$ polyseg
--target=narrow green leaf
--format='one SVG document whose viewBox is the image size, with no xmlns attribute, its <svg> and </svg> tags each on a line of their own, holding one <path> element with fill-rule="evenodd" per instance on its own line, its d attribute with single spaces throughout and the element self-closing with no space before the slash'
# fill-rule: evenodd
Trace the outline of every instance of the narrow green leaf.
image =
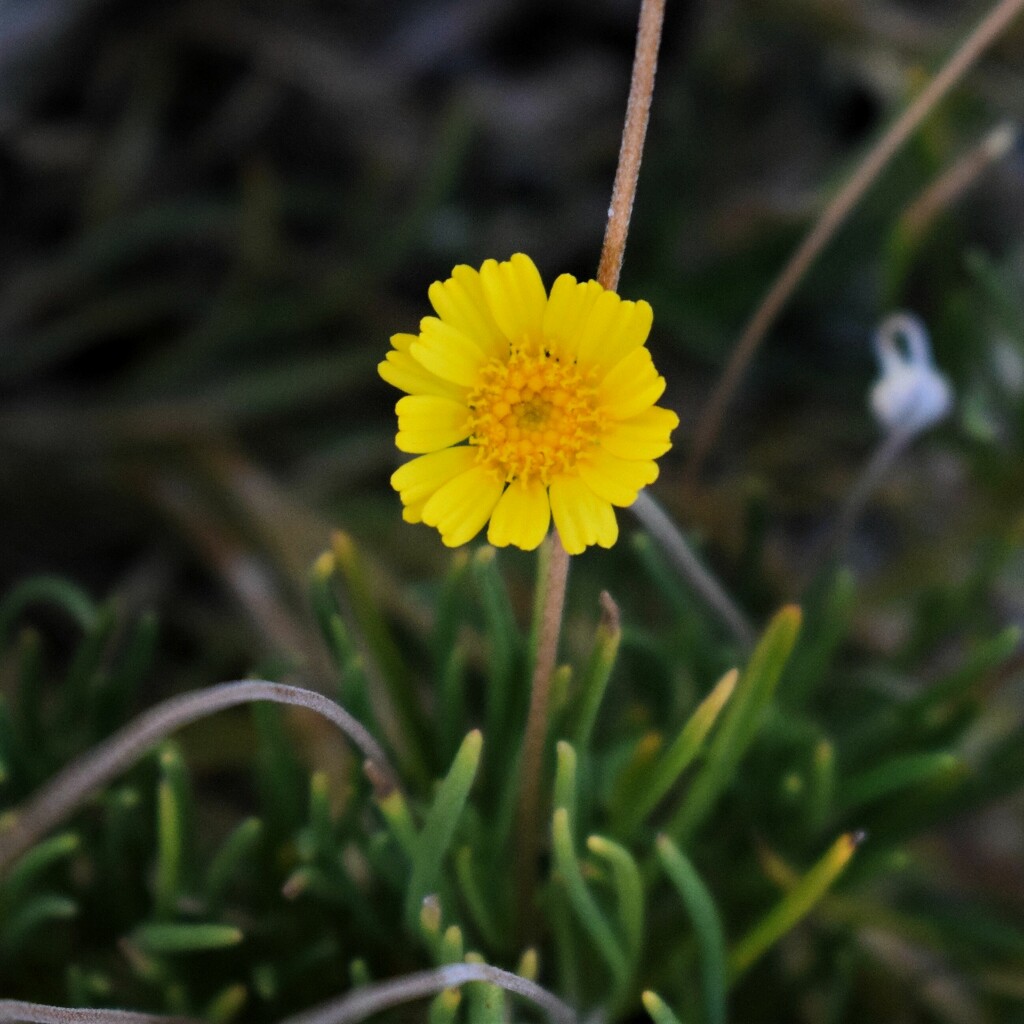
<svg viewBox="0 0 1024 1024">
<path fill-rule="evenodd" d="M 856 597 L 856 580 L 848 569 L 840 569 L 832 576 L 820 597 L 812 597 L 807 601 L 808 614 L 800 645 L 794 653 L 785 675 L 784 698 L 792 707 L 802 705 L 814 690 L 828 678 L 829 668 L 840 645 L 848 634 Z"/>
<path fill-rule="evenodd" d="M 15 623 L 29 605 L 42 603 L 54 605 L 65 611 L 84 632 L 92 628 L 97 616 L 96 606 L 84 590 L 59 577 L 47 576 L 37 576 L 26 580 L 11 589 L 0 605 L 0 649 L 5 648 L 12 636 Z"/>
<path fill-rule="evenodd" d="M 734 669 L 726 673 L 694 711 L 674 741 L 651 769 L 638 778 L 642 785 L 635 785 L 620 805 L 622 809 L 613 831 L 626 838 L 640 825 L 668 792 L 703 749 L 705 740 L 733 692 L 738 678 L 738 671 Z"/>
<path fill-rule="evenodd" d="M 656 993 L 650 990 L 642 992 L 642 1003 L 655 1024 L 683 1024 L 678 1017 Z"/>
<path fill-rule="evenodd" d="M 423 827 L 416 841 L 406 902 L 406 919 L 410 927 L 414 928 L 422 900 L 426 895 L 437 890 L 443 860 L 454 836 L 459 819 L 478 769 L 483 741 L 480 730 L 473 730 L 465 738 L 447 775 L 440 785 Z"/>
<path fill-rule="evenodd" d="M 346 584 L 347 595 L 363 638 L 377 665 L 401 730 L 403 747 L 400 753 L 406 773 L 424 782 L 428 775 L 427 739 L 424 729 L 424 718 L 414 686 L 411 672 L 382 614 L 361 557 L 352 538 L 339 531 L 332 536 L 332 549 L 336 563 Z"/>
<path fill-rule="evenodd" d="M 503 934 L 503 929 L 499 927 L 492 905 L 492 901 L 488 899 L 480 885 L 473 867 L 473 848 L 467 845 L 460 848 L 455 856 L 456 874 L 460 892 L 470 913 L 473 923 L 488 946 L 492 949 L 501 949 L 506 943 Z"/>
<path fill-rule="evenodd" d="M 186 953 L 217 950 L 234 946 L 242 942 L 243 934 L 239 927 L 210 923 L 148 923 L 139 926 L 132 932 L 131 941 L 144 953 L 155 955 Z"/>
<path fill-rule="evenodd" d="M 803 875 L 775 907 L 736 944 L 729 957 L 730 980 L 735 981 L 769 949 L 809 913 L 843 872 L 853 855 L 861 837 L 850 832 L 841 836 L 817 863 Z"/>
<path fill-rule="evenodd" d="M 185 840 L 188 830 L 186 818 L 187 778 L 184 762 L 179 749 L 174 744 L 165 744 L 160 752 L 159 758 L 161 773 L 157 795 L 157 865 L 155 885 L 155 915 L 161 919 L 169 919 L 175 915 L 182 890 L 183 880 Z"/>
<path fill-rule="evenodd" d="M 839 795 L 839 813 L 845 814 L 912 787 L 928 785 L 945 780 L 954 774 L 966 770 L 961 759 L 949 752 L 926 752 L 891 758 L 874 768 L 862 772 L 845 781 Z"/>
<path fill-rule="evenodd" d="M 483 546 L 472 557 L 472 572 L 483 606 L 488 642 L 488 684 L 486 690 L 486 736 L 498 739 L 507 732 L 507 719 L 511 705 L 511 687 L 517 652 L 518 629 L 505 585 L 496 563 L 497 552 L 493 547 Z"/>
<path fill-rule="evenodd" d="M 574 747 L 566 741 L 559 741 L 556 745 L 556 767 L 553 796 L 554 807 L 566 809 L 570 820 L 574 822 L 576 814 L 576 785 L 577 759 Z"/>
<path fill-rule="evenodd" d="M 555 810 L 552 822 L 554 864 L 564 884 L 573 910 L 611 972 L 613 980 L 613 1005 L 623 997 L 629 978 L 629 969 L 627 957 L 596 901 L 587 888 L 573 845 L 568 811 L 562 807 Z"/>
<path fill-rule="evenodd" d="M 210 1024 L 228 1024 L 240 1014 L 248 999 L 248 991 L 245 985 L 236 982 L 226 987 L 209 1001 L 203 1014 L 203 1018 Z"/>
<path fill-rule="evenodd" d="M 721 922 L 714 899 L 692 864 L 667 836 L 662 835 L 657 840 L 657 854 L 670 880 L 679 893 L 693 924 L 699 952 L 706 1024 L 725 1024 L 727 980 L 725 939 Z"/>
<path fill-rule="evenodd" d="M 2 938 L 0 944 L 7 953 L 11 955 L 20 950 L 33 934 L 45 926 L 54 922 L 69 920 L 78 914 L 78 905 L 74 900 L 54 893 L 42 893 L 25 900 L 0 926 Z"/>
<path fill-rule="evenodd" d="M 607 592 L 601 592 L 602 615 L 595 637 L 591 655 L 583 676 L 578 704 L 579 708 L 572 732 L 573 743 L 580 750 L 588 749 L 592 733 L 617 657 L 622 635 L 621 622 L 618 607 Z"/>
<path fill-rule="evenodd" d="M 706 818 L 722 793 L 731 782 L 738 767 L 760 727 L 765 710 L 772 697 L 800 630 L 801 614 L 799 607 L 789 606 L 780 611 L 769 624 L 743 671 L 714 738 L 711 742 L 706 759 L 694 779 L 681 806 L 665 830 L 678 844 L 687 839 Z"/>
<path fill-rule="evenodd" d="M 44 840 L 23 855 L 11 869 L 2 886 L 2 905 L 10 907 L 26 892 L 49 867 L 61 860 L 72 856 L 80 847 L 80 838 L 76 833 L 65 832 Z"/>
<path fill-rule="evenodd" d="M 242 866 L 255 852 L 263 836 L 263 824 L 258 818 L 250 817 L 238 825 L 226 839 L 213 858 L 207 871 L 205 886 L 206 905 L 212 913 L 222 906 L 226 891 L 233 878 L 238 874 Z"/>
<path fill-rule="evenodd" d="M 447 759 L 453 757 L 466 724 L 466 702 L 465 698 L 467 654 L 464 644 L 460 642 L 453 645 L 446 657 L 441 672 L 440 694 L 438 701 L 438 728 L 441 751 Z"/>
<path fill-rule="evenodd" d="M 418 846 L 418 839 L 415 826 L 406 799 L 400 790 L 394 789 L 384 794 L 375 794 L 375 800 L 394 838 L 407 857 L 414 859 Z"/>
<path fill-rule="evenodd" d="M 431 1001 L 428 1013 L 428 1024 L 454 1024 L 457 1015 L 462 1002 L 462 992 L 456 988 L 450 988 L 442 991 Z"/>
<path fill-rule="evenodd" d="M 606 861 L 611 867 L 616 896 L 616 904 L 619 922 L 634 970 L 638 963 L 642 947 L 644 923 L 644 895 L 642 878 L 636 861 L 625 848 L 609 839 L 598 835 L 591 835 L 587 841 L 587 847 L 592 853 Z"/>
</svg>

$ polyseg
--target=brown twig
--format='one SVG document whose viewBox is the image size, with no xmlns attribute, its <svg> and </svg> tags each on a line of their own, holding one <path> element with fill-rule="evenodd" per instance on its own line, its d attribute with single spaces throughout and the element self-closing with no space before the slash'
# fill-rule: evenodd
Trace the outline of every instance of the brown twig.
<svg viewBox="0 0 1024 1024">
<path fill-rule="evenodd" d="M 999 0 L 918 96 L 897 119 L 861 162 L 845 185 L 828 205 L 781 272 L 746 325 L 732 353 L 720 380 L 703 410 L 695 432 L 687 473 L 688 488 L 694 488 L 702 466 L 721 429 L 727 409 L 755 353 L 802 278 L 840 226 L 894 155 L 936 105 L 1008 26 L 1024 6 L 1024 0 Z"/>
<path fill-rule="evenodd" d="M 665 0 L 643 0 L 640 12 L 633 70 L 619 157 L 597 276 L 597 280 L 603 287 L 614 290 L 618 284 L 635 196 L 654 85 L 656 66 L 664 15 Z"/>
<path fill-rule="evenodd" d="M 338 704 L 318 693 L 298 687 L 260 680 L 243 680 L 214 686 L 173 697 L 149 709 L 105 741 L 71 763 L 46 784 L 22 807 L 15 810 L 10 826 L 0 833 L 0 876 L 51 829 L 76 810 L 98 788 L 136 761 L 161 740 L 178 728 L 222 710 L 247 703 L 270 702 L 302 707 L 315 712 L 335 724 L 375 767 L 379 776 L 397 787 L 397 777 L 381 747 L 367 729 Z"/>
<path fill-rule="evenodd" d="M 531 687 L 531 694 L 520 765 L 520 785 L 518 815 L 518 846 L 516 868 L 521 913 L 529 915 L 537 872 L 537 854 L 541 837 L 540 800 L 551 686 L 561 629 L 569 564 L 569 557 L 557 533 L 553 531 L 546 566 L 546 575 L 542 585 L 544 594 Z"/>
<path fill-rule="evenodd" d="M 0 1024 L 85 1024 L 200 1024 L 195 1018 L 179 1016 L 168 1016 L 130 1011 L 87 1008 L 68 1008 L 14 1000 L 0 999 Z"/>
<path fill-rule="evenodd" d="M 476 963 L 460 963 L 406 975 L 383 982 L 362 986 L 342 997 L 285 1019 L 279 1024 L 353 1024 L 386 1009 L 471 982 L 488 982 L 531 1001 L 543 1010 L 554 1024 L 575 1024 L 577 1017 L 573 1009 L 544 988 L 529 980 L 491 965 Z"/>
</svg>

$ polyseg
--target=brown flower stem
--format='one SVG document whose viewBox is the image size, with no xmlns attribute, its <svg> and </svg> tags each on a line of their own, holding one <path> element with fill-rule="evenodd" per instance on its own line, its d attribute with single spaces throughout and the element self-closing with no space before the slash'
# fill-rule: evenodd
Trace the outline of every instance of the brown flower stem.
<svg viewBox="0 0 1024 1024">
<path fill-rule="evenodd" d="M 542 584 L 544 593 L 531 688 L 531 696 L 521 756 L 516 870 L 519 913 L 524 926 L 529 919 L 538 872 L 538 856 L 543 824 L 540 820 L 541 795 L 551 682 L 556 660 L 566 591 L 569 557 L 557 533 L 553 530 L 546 577 Z M 598 283 L 613 291 L 617 286 L 622 265 L 648 121 L 666 0 L 642 0 L 630 90 L 620 151 L 597 276 Z"/>
<path fill-rule="evenodd" d="M 518 813 L 517 888 L 520 895 L 519 909 L 525 922 L 528 917 L 537 876 L 537 861 L 541 835 L 540 804 L 550 693 L 561 629 L 569 564 L 569 557 L 557 533 L 553 530 L 547 561 L 547 573 L 542 585 L 544 594 L 531 687 L 531 694 L 520 763 L 520 787 Z"/>
<path fill-rule="evenodd" d="M 694 488 L 706 457 L 718 436 L 727 410 L 752 358 L 804 275 L 862 197 L 896 153 L 926 117 L 1024 8 L 1024 0 L 999 0 L 923 90 L 869 152 L 805 237 L 760 303 L 741 334 L 719 382 L 703 410 L 695 432 L 687 473 L 689 490 Z"/>
<path fill-rule="evenodd" d="M 642 0 L 630 89 L 619 157 L 597 276 L 597 281 L 605 288 L 615 290 L 619 280 L 635 196 L 654 85 L 654 81 L 664 15 L 665 0 Z"/>
</svg>

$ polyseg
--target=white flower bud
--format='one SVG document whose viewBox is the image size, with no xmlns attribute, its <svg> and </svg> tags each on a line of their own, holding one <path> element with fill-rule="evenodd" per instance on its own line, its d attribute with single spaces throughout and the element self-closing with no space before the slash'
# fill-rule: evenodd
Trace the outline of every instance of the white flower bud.
<svg viewBox="0 0 1024 1024">
<path fill-rule="evenodd" d="M 936 424 L 948 415 L 953 406 L 953 390 L 946 377 L 938 371 L 933 362 L 928 333 L 922 322 L 913 314 L 901 312 L 889 315 L 876 330 L 874 343 L 881 370 L 881 377 L 870 390 L 870 405 L 878 421 L 888 431 L 900 431 L 915 434 Z"/>
</svg>

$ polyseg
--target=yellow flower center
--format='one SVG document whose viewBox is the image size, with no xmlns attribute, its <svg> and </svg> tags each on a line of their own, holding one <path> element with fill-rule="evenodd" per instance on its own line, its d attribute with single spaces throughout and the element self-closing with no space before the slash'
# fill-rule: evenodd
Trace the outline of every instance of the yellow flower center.
<svg viewBox="0 0 1024 1024">
<path fill-rule="evenodd" d="M 597 394 L 593 380 L 583 375 L 575 363 L 564 362 L 546 352 L 520 348 L 514 350 L 507 361 L 493 360 L 481 369 L 482 383 L 468 395 L 471 432 L 469 443 L 479 448 L 479 462 L 490 467 L 507 482 L 517 479 L 528 481 L 537 478 L 547 486 L 552 477 L 575 466 L 578 455 L 596 445 L 599 436 Z"/>
</svg>

